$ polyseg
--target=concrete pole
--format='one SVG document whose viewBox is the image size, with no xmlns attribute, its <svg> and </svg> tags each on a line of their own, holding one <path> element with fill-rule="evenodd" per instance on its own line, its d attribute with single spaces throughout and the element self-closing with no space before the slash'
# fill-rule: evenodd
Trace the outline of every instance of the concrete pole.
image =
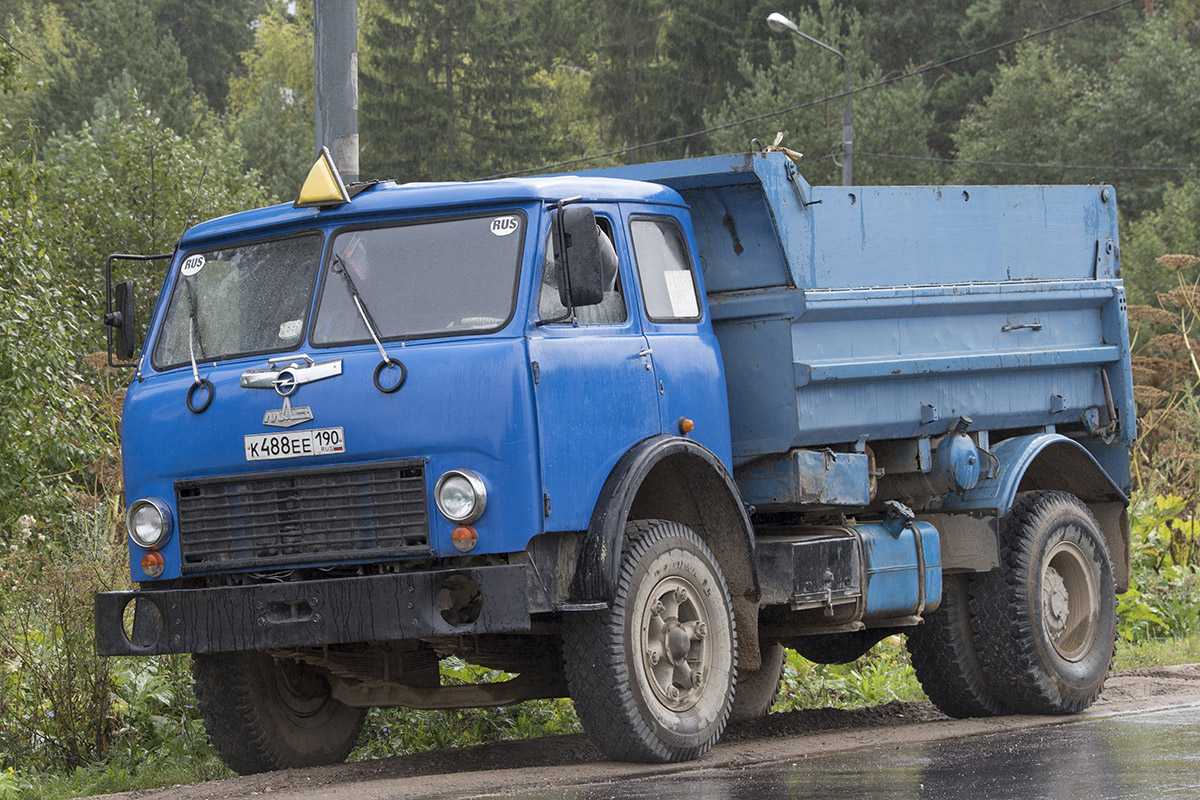
<svg viewBox="0 0 1200 800">
<path fill-rule="evenodd" d="M 359 180 L 358 88 L 357 17 L 357 0 L 316 0 L 314 17 L 315 37 L 315 118 L 317 147 L 327 146 L 344 181 L 348 184 Z"/>
</svg>

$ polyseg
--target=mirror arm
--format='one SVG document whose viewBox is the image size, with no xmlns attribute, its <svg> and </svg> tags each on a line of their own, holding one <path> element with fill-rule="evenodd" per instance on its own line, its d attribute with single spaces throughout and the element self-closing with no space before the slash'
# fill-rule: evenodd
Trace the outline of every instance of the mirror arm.
<svg viewBox="0 0 1200 800">
<path fill-rule="evenodd" d="M 113 266 L 116 261 L 153 262 L 165 260 L 169 261 L 173 259 L 178 249 L 174 252 L 147 255 L 137 254 L 113 253 L 107 257 L 104 268 L 105 286 L 105 299 L 106 303 L 104 321 L 107 337 L 107 366 L 112 367 L 125 367 L 136 366 L 138 362 L 116 362 L 113 358 L 113 333 L 115 328 L 125 324 L 121 314 L 113 306 Z"/>
</svg>

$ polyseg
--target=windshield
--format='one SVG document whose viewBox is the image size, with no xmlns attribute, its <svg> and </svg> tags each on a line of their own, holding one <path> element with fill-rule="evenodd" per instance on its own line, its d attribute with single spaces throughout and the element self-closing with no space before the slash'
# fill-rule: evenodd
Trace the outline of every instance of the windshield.
<svg viewBox="0 0 1200 800">
<path fill-rule="evenodd" d="M 322 237 L 317 233 L 292 238 L 192 253 L 183 259 L 153 359 L 158 370 L 189 363 L 189 334 L 197 361 L 292 349 L 302 341 L 313 282 L 320 262 Z"/>
<path fill-rule="evenodd" d="M 381 339 L 485 332 L 500 329 L 512 315 L 523 236 L 524 215 L 514 213 L 369 229 L 340 232 L 333 241 L 333 258 L 348 270 Z M 370 335 L 352 299 L 347 282 L 331 272 L 324 279 L 312 342 L 327 345 L 370 341 Z"/>
</svg>

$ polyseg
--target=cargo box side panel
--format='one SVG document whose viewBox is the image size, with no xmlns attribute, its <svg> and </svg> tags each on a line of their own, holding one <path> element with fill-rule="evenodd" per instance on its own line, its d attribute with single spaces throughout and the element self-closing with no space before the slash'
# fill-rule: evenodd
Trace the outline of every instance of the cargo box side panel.
<svg viewBox="0 0 1200 800">
<path fill-rule="evenodd" d="M 792 325 L 798 439 L 791 446 L 942 434 L 959 416 L 971 416 L 975 428 L 988 430 L 1049 425 L 1079 425 L 1085 410 L 1107 407 L 1101 369 L 1122 380 L 1122 346 L 1106 339 L 1102 319 L 1106 307 L 1120 300 L 1116 281 L 997 283 L 962 287 L 807 292 L 805 313 Z"/>
<path fill-rule="evenodd" d="M 1039 279 L 1087 279 L 1116 277 L 1115 247 L 1117 232 L 1115 193 L 1110 186 L 923 186 L 919 187 L 812 187 L 812 204 L 804 210 L 812 215 L 813 245 L 809 287 L 822 288 L 915 285 Z"/>
</svg>

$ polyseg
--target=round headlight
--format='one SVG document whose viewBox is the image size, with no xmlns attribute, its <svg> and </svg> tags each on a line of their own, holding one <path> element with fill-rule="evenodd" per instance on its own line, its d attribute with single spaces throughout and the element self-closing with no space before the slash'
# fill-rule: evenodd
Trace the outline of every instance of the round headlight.
<svg viewBox="0 0 1200 800">
<path fill-rule="evenodd" d="M 161 501 L 154 499 L 142 499 L 134 503 L 129 509 L 127 515 L 127 529 L 130 539 L 139 546 L 148 549 L 154 549 L 162 546 L 166 541 L 171 531 L 171 518 L 168 508 Z"/>
<path fill-rule="evenodd" d="M 462 524 L 469 524 L 477 520 L 483 514 L 486 504 L 486 490 L 482 479 L 475 473 L 465 470 L 451 470 L 442 475 L 435 488 L 435 496 L 438 507 L 442 514 L 451 521 Z"/>
</svg>

